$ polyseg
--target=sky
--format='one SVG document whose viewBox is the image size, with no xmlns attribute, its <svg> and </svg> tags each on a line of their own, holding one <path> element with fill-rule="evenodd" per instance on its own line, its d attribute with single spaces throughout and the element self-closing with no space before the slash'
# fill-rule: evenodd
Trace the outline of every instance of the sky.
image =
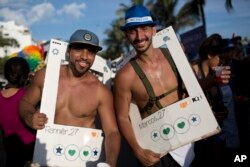
<svg viewBox="0 0 250 167">
<path fill-rule="evenodd" d="M 121 6 L 120 4 L 130 5 L 130 0 L 0 0 L 0 21 L 6 21 L 15 20 L 17 24 L 24 25 L 28 27 L 33 37 L 36 41 L 47 40 L 54 38 L 65 40 L 68 40 L 71 34 L 77 29 L 87 29 L 92 31 L 97 34 L 101 42 L 106 39 L 105 30 L 110 29 L 112 21 L 113 21 L 117 18 L 116 11 Z M 230 13 L 227 12 L 225 6 L 225 0 L 206 0 L 205 12 L 207 24 L 207 31 L 208 35 L 215 33 L 219 33 L 225 38 L 231 38 L 233 33 L 250 39 L 250 0 L 232 0 L 234 8 Z M 183 3 L 188 0 L 179 0 L 179 4 L 177 9 L 181 7 Z"/>
</svg>

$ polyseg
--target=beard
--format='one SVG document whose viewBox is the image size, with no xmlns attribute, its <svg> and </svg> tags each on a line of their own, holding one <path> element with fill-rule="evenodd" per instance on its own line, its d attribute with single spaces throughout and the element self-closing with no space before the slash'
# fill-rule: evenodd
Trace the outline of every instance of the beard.
<svg viewBox="0 0 250 167">
<path fill-rule="evenodd" d="M 80 77 L 89 71 L 90 67 L 91 67 L 91 63 L 87 62 L 89 61 L 81 60 L 75 60 L 74 62 L 70 61 L 69 64 L 70 68 L 72 71 L 74 75 L 74 76 L 79 77 Z M 84 66 L 80 64 L 84 63 L 85 64 Z"/>
<path fill-rule="evenodd" d="M 152 40 L 151 40 L 147 37 L 146 37 L 142 39 L 136 39 L 132 42 L 133 46 L 137 52 L 138 53 L 143 53 L 148 50 L 148 49 L 151 45 L 152 44 Z"/>
</svg>

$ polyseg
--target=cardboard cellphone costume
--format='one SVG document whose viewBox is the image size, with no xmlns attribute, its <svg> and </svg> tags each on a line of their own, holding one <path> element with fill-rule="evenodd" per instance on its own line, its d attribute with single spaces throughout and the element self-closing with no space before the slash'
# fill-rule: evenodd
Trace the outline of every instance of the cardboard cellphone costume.
<svg viewBox="0 0 250 167">
<path fill-rule="evenodd" d="M 129 115 L 136 138 L 141 147 L 145 149 L 149 149 L 155 152 L 159 153 L 163 156 L 175 149 L 187 144 L 210 136 L 220 132 L 220 128 L 215 118 L 207 100 L 194 74 L 172 27 L 171 26 L 160 31 L 154 36 L 153 41 L 154 47 L 168 49 L 177 68 L 183 82 L 188 93 L 188 97 L 182 99 L 175 103 L 163 108 L 143 119 L 142 120 L 137 104 L 131 103 Z"/>
<path fill-rule="evenodd" d="M 65 57 L 68 43 L 59 40 L 51 39 L 50 46 L 48 54 L 47 64 L 44 87 L 42 96 L 41 105 L 40 111 L 44 112 L 48 118 L 48 122 L 43 130 L 37 130 L 37 136 L 36 140 L 34 153 L 33 158 L 33 162 L 41 165 L 42 166 L 56 166 L 81 167 L 85 166 L 87 161 L 97 161 L 100 157 L 103 139 L 102 130 L 87 128 L 54 124 L 55 109 L 58 86 L 59 75 L 60 65 L 68 63 Z M 98 73 L 98 77 L 101 76 L 101 80 L 104 83 L 110 79 L 111 75 L 111 71 L 100 58 L 97 58 L 97 62 L 95 62 L 96 65 L 92 66 L 94 71 Z"/>
</svg>

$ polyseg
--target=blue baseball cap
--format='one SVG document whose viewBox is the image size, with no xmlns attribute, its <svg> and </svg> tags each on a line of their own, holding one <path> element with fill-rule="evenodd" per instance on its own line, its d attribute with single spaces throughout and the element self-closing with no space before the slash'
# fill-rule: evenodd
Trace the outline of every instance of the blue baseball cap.
<svg viewBox="0 0 250 167">
<path fill-rule="evenodd" d="M 131 27 L 143 25 L 154 25 L 158 24 L 158 21 L 153 21 L 152 17 L 151 17 L 150 13 L 147 8 L 141 5 L 135 5 L 128 9 L 125 14 L 125 25 L 120 27 L 121 30 L 124 31 L 129 28 Z"/>
<path fill-rule="evenodd" d="M 99 46 L 99 40 L 97 36 L 92 32 L 87 30 L 83 30 L 79 29 L 81 30 L 76 30 L 71 36 L 69 42 L 70 45 L 76 43 L 80 43 L 90 45 L 94 47 L 98 51 L 102 50 L 102 47 Z"/>
</svg>

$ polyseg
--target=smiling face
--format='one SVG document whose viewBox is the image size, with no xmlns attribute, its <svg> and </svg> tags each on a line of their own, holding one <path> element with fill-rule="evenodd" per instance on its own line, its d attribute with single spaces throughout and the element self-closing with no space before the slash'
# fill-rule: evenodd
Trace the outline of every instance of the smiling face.
<svg viewBox="0 0 250 167">
<path fill-rule="evenodd" d="M 143 26 L 134 27 L 130 28 L 125 31 L 126 35 L 126 36 L 129 41 L 133 46 L 138 53 L 140 53 L 144 52 L 148 50 L 148 48 L 152 46 L 152 39 L 156 32 L 156 28 L 154 26 L 148 25 L 141 25 Z"/>
<path fill-rule="evenodd" d="M 68 50 L 69 58 L 69 65 L 72 71 L 75 76 L 81 76 L 87 72 L 91 67 L 92 66 L 95 59 L 95 56 L 97 52 L 96 48 L 90 45 L 79 43 L 75 43 L 70 45 Z"/>
</svg>

